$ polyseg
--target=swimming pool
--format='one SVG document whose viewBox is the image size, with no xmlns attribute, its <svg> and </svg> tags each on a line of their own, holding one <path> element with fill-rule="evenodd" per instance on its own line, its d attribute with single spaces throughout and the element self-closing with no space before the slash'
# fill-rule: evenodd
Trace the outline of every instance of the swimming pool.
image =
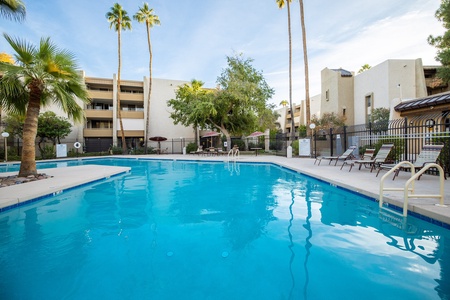
<svg viewBox="0 0 450 300">
<path fill-rule="evenodd" d="M 221 163 L 119 159 L 86 160 L 80 163 L 110 164 L 133 167 L 131 173 L 80 187 L 49 198 L 0 213 L 0 299 L 362 299 L 448 299 L 450 295 L 450 235 L 448 230 L 409 216 L 404 229 L 387 217 L 380 217 L 377 204 L 361 196 L 271 164 Z"/>
</svg>

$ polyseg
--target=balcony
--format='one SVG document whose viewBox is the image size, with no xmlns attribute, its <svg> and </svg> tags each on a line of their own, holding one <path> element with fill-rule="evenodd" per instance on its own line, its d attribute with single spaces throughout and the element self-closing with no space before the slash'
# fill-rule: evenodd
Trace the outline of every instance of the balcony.
<svg viewBox="0 0 450 300">
<path fill-rule="evenodd" d="M 89 97 L 92 99 L 102 99 L 111 100 L 112 102 L 113 96 L 113 91 L 108 91 L 92 90 L 88 90 Z"/>
<path fill-rule="evenodd" d="M 142 93 L 131 93 L 121 92 L 120 95 L 120 100 L 123 101 L 136 101 L 143 102 L 144 100 L 144 94 Z"/>
<path fill-rule="evenodd" d="M 125 130 L 124 133 L 125 133 L 125 137 L 143 137 L 144 135 L 144 130 Z M 121 138 L 121 131 L 119 130 L 117 130 L 117 137 L 120 138 Z"/>
<path fill-rule="evenodd" d="M 113 129 L 111 128 L 85 128 L 84 127 L 83 132 L 84 137 L 112 137 L 113 135 Z"/>
<path fill-rule="evenodd" d="M 113 111 L 111 110 L 90 109 L 89 109 L 85 109 L 85 114 L 87 118 L 104 119 L 112 119 L 113 117 Z"/>
<path fill-rule="evenodd" d="M 121 113 L 122 118 L 127 119 L 144 119 L 144 112 L 142 111 L 132 111 L 122 110 Z"/>
</svg>

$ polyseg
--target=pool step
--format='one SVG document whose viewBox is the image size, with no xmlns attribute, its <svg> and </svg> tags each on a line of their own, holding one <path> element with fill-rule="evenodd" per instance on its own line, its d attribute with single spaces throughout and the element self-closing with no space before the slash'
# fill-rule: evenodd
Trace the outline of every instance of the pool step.
<svg viewBox="0 0 450 300">
<path fill-rule="evenodd" d="M 417 227 L 407 222 L 407 217 L 404 217 L 401 213 L 394 210 L 388 207 L 384 206 L 380 208 L 379 213 L 379 218 L 383 221 L 390 224 L 395 227 L 403 231 L 408 234 L 416 234 L 417 232 Z"/>
</svg>

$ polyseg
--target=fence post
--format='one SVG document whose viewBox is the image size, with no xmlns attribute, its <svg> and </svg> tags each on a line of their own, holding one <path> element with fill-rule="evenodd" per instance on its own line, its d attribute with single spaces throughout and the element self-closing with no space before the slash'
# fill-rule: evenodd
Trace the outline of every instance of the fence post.
<svg viewBox="0 0 450 300">
<path fill-rule="evenodd" d="M 347 137 L 346 130 L 347 126 L 345 125 L 344 124 L 343 131 L 344 145 L 344 149 L 348 149 L 347 144 Z"/>
<path fill-rule="evenodd" d="M 408 135 L 408 120 L 406 116 L 404 119 L 404 135 L 403 133 L 404 139 L 404 156 L 403 160 L 409 160 L 408 157 L 408 141 L 407 143 Z"/>
<path fill-rule="evenodd" d="M 333 156 L 333 128 L 330 128 L 330 134 L 329 132 L 330 138 L 330 156 Z"/>
<path fill-rule="evenodd" d="M 369 122 L 369 144 L 372 149 L 372 124 L 373 123 Z"/>
</svg>

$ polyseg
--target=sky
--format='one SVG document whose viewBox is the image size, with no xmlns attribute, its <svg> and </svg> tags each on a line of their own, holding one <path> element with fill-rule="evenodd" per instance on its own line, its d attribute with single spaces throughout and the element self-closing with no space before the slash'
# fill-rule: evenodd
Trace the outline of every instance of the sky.
<svg viewBox="0 0 450 300">
<path fill-rule="evenodd" d="M 289 66 L 287 10 L 278 8 L 274 0 L 155 0 L 147 2 L 161 21 L 161 25 L 151 28 L 151 38 L 153 53 L 153 78 L 189 81 L 195 79 L 203 81 L 205 87 L 212 88 L 216 86 L 217 79 L 227 66 L 226 57 L 241 53 L 246 57 L 252 59 L 254 68 L 263 73 L 265 79 L 276 94 L 268 101 L 278 107 L 282 100 L 289 100 Z M 440 4 L 441 0 L 304 0 L 305 19 L 309 68 L 310 96 L 320 94 L 320 73 L 325 68 L 333 69 L 342 68 L 356 73 L 365 64 L 375 66 L 389 59 L 422 59 L 424 65 L 438 65 L 435 59 L 437 49 L 427 43 L 428 35 L 443 35 L 444 28 L 434 15 Z M 75 55 L 80 69 L 89 77 L 111 78 L 118 70 L 117 33 L 110 28 L 105 15 L 116 2 L 108 0 L 47 0 L 43 1 L 23 0 L 27 9 L 26 20 L 20 23 L 0 18 L 0 31 L 37 45 L 42 37 L 49 37 L 59 47 L 70 51 Z M 122 31 L 122 62 L 121 79 L 143 80 L 144 76 L 149 76 L 149 58 L 145 25 L 132 20 L 132 31 Z M 299 3 L 295 0 L 291 4 L 292 45 L 293 51 L 293 102 L 298 103 L 305 98 L 305 81 Z M 119 2 L 131 18 L 144 2 L 136 0 L 123 0 Z M 0 36 L 0 52 L 14 53 L 4 38 Z"/>
</svg>

